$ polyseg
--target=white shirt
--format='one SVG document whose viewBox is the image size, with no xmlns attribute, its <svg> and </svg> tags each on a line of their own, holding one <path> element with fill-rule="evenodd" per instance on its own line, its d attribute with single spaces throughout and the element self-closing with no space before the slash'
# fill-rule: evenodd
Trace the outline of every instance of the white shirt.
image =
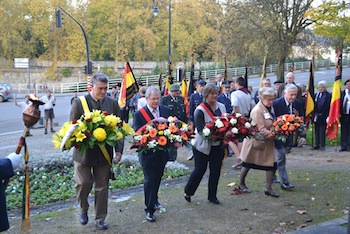
<svg viewBox="0 0 350 234">
<path fill-rule="evenodd" d="M 251 109 L 251 102 L 252 98 L 251 95 L 240 90 L 236 90 L 231 93 L 231 103 L 233 107 L 238 107 L 239 109 L 239 113 L 243 114 L 244 115 L 248 115 Z"/>
<path fill-rule="evenodd" d="M 50 100 L 47 96 L 46 94 L 45 96 L 41 97 L 40 100 L 41 101 L 45 103 L 44 105 L 44 109 L 46 110 L 48 109 L 52 109 L 54 106 L 56 99 L 52 94 Z"/>
<path fill-rule="evenodd" d="M 137 104 L 137 108 L 138 110 L 147 105 L 147 101 L 145 97 L 142 97 L 138 99 Z"/>
</svg>

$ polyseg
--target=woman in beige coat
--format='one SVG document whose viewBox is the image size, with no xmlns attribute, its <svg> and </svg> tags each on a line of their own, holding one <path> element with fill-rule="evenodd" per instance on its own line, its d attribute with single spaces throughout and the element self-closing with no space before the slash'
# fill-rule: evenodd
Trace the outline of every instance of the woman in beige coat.
<svg viewBox="0 0 350 234">
<path fill-rule="evenodd" d="M 243 193 L 249 193 L 252 191 L 245 185 L 245 179 L 250 169 L 266 170 L 266 180 L 265 195 L 275 197 L 279 197 L 272 189 L 272 180 L 274 172 L 277 167 L 276 158 L 274 150 L 274 139 L 271 135 L 271 128 L 275 119 L 275 117 L 272 105 L 274 98 L 274 89 L 267 87 L 259 88 L 259 98 L 260 100 L 251 112 L 251 118 L 257 125 L 259 130 L 259 134 L 263 137 L 263 141 L 250 138 L 251 139 L 246 138 L 243 142 L 242 150 L 240 156 L 243 162 L 242 164 L 242 168 L 240 177 L 239 188 Z"/>
</svg>

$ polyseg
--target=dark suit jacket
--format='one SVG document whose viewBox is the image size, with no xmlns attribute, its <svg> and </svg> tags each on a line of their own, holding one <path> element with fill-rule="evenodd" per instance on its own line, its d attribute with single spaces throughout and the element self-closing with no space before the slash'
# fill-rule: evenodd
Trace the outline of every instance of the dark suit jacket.
<svg viewBox="0 0 350 234">
<path fill-rule="evenodd" d="M 346 113 L 346 106 L 344 106 L 345 91 L 344 89 L 342 92 L 341 90 L 341 98 L 340 109 L 340 113 L 341 115 L 345 115 Z"/>
<path fill-rule="evenodd" d="M 194 122 L 194 112 L 198 105 L 203 102 L 203 96 L 201 96 L 198 92 L 193 94 L 190 97 L 190 111 L 189 115 L 190 117 L 189 116 L 190 121 Z"/>
<path fill-rule="evenodd" d="M 173 99 L 171 95 L 166 95 L 168 96 L 164 96 L 161 101 L 161 105 L 163 105 L 169 107 L 171 116 L 175 116 L 180 120 L 187 123 L 186 108 L 184 104 L 184 100 L 183 97 L 179 96 L 176 99 L 176 101 Z"/>
<path fill-rule="evenodd" d="M 322 94 L 321 98 L 318 98 L 319 94 L 320 93 L 316 93 L 315 98 L 315 123 L 317 124 L 321 124 L 325 125 L 326 124 L 326 120 L 329 114 L 331 99 L 331 95 L 329 92 L 325 91 Z"/>
<path fill-rule="evenodd" d="M 0 232 L 4 231 L 8 229 L 9 229 L 8 215 L 7 214 L 6 201 L 5 190 L 3 182 L 4 179 L 12 177 L 14 173 L 11 162 L 9 159 L 5 158 L 1 159 L 0 160 Z"/>
<path fill-rule="evenodd" d="M 228 113 L 232 113 L 233 108 L 232 110 L 231 100 L 224 95 L 225 94 L 220 94 L 217 99 L 217 101 L 225 105 L 226 109 L 227 114 Z M 232 94 L 228 94 L 229 96 Z"/>
<path fill-rule="evenodd" d="M 85 165 L 89 166 L 93 166 L 102 164 L 106 164 L 108 163 L 103 154 L 98 146 L 93 147 L 95 148 L 89 149 L 82 155 L 79 154 L 79 151 L 74 149 L 73 156 L 73 160 L 77 161 Z M 86 95 L 87 101 L 89 104 L 90 111 L 94 109 L 108 112 L 109 114 L 113 114 L 121 118 L 121 111 L 118 104 L 117 100 L 111 98 L 107 96 L 99 103 L 94 100 L 90 95 Z M 73 102 L 70 114 L 70 120 L 76 120 L 80 118 L 84 113 L 80 98 Z M 117 146 L 115 148 L 115 152 L 123 152 L 124 141 L 122 140 L 117 142 Z M 113 148 L 107 145 L 106 144 L 106 148 L 111 158 L 113 157 Z"/>
<path fill-rule="evenodd" d="M 287 114 L 291 113 L 286 104 L 284 97 L 282 95 L 282 97 L 275 99 L 273 103 L 273 107 L 275 112 L 276 117 L 286 114 Z M 300 101 L 296 99 L 292 104 L 293 114 L 303 117 L 305 116 L 305 109 Z"/>
<path fill-rule="evenodd" d="M 279 88 L 277 93 L 278 97 L 283 97 L 284 92 L 284 88 L 286 84 L 281 84 L 279 87 Z M 301 88 L 294 83 L 295 87 L 296 86 L 298 90 L 297 94 L 297 98 L 296 99 L 300 101 L 302 101 L 302 92 Z"/>
<path fill-rule="evenodd" d="M 273 103 L 273 107 L 275 112 L 276 117 L 286 114 L 290 114 L 290 111 L 287 105 L 286 104 L 284 97 L 282 95 L 282 97 L 275 99 Z M 304 117 L 305 113 L 305 109 L 302 105 L 302 104 L 299 100 L 295 99 L 295 100 L 292 104 L 293 114 L 297 115 L 298 116 Z M 276 140 L 275 143 L 275 147 L 278 148 L 282 148 L 283 146 L 288 146 L 291 144 L 292 138 L 291 140 L 290 137 L 286 140 L 288 141 L 284 144 L 283 143 L 282 141 Z"/>
<path fill-rule="evenodd" d="M 135 131 L 136 131 L 143 126 L 148 123 L 141 113 L 139 109 L 134 115 L 133 123 L 133 127 Z M 159 106 L 160 116 L 161 117 L 168 118 L 170 115 L 170 110 L 167 106 L 161 105 Z M 144 108 L 148 114 L 151 118 L 152 119 L 154 119 L 153 115 L 151 112 L 147 107 L 147 104 Z"/>
</svg>

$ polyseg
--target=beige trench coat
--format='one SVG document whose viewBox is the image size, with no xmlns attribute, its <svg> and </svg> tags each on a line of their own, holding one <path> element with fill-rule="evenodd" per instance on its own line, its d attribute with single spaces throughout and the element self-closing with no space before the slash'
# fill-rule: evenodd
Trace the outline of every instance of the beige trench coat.
<svg viewBox="0 0 350 234">
<path fill-rule="evenodd" d="M 250 115 L 252 119 L 257 125 L 259 130 L 259 134 L 263 136 L 265 140 L 263 141 L 257 140 L 250 138 L 245 138 L 243 142 L 242 150 L 240 156 L 243 162 L 250 164 L 253 164 L 257 166 L 266 167 L 273 167 L 275 162 L 276 162 L 276 158 L 274 150 L 274 139 L 270 135 L 270 130 L 274 121 L 272 116 L 265 106 L 259 101 L 255 107 L 252 110 Z M 273 113 L 273 107 L 272 110 Z"/>
</svg>

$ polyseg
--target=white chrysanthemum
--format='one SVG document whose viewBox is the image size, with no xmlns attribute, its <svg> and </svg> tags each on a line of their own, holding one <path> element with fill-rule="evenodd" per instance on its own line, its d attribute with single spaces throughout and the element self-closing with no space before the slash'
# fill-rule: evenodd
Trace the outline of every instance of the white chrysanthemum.
<svg viewBox="0 0 350 234">
<path fill-rule="evenodd" d="M 204 136 L 209 136 L 210 132 L 210 129 L 206 128 L 204 128 L 203 131 Z"/>
<path fill-rule="evenodd" d="M 142 137 L 143 136 L 137 135 L 136 135 L 132 138 L 136 141 L 140 141 Z"/>
<path fill-rule="evenodd" d="M 168 119 L 169 122 L 174 122 L 175 118 L 173 116 L 169 116 Z"/>
<path fill-rule="evenodd" d="M 256 124 L 252 119 L 251 124 L 252 126 L 256 126 Z"/>
<path fill-rule="evenodd" d="M 182 142 L 182 137 L 179 135 L 175 135 L 174 137 L 175 141 L 180 142 Z"/>
<path fill-rule="evenodd" d="M 242 116 L 240 113 L 236 113 L 236 118 L 238 118 Z"/>
<path fill-rule="evenodd" d="M 150 141 L 147 145 L 147 147 L 151 149 L 156 147 L 157 145 L 157 141 L 155 140 Z"/>
<path fill-rule="evenodd" d="M 230 124 L 233 125 L 235 125 L 237 123 L 237 119 L 233 118 L 230 119 Z"/>
<path fill-rule="evenodd" d="M 224 126 L 223 122 L 219 119 L 218 118 L 215 122 L 215 126 L 218 128 L 220 128 Z"/>
<path fill-rule="evenodd" d="M 231 130 L 233 134 L 238 134 L 239 131 L 238 130 L 235 126 L 234 128 L 231 129 L 233 130 Z"/>
<path fill-rule="evenodd" d="M 245 123 L 245 128 L 250 129 L 251 128 L 251 124 L 248 122 Z"/>
<path fill-rule="evenodd" d="M 153 127 L 149 125 L 148 125 L 147 124 L 146 129 L 149 131 L 153 129 Z"/>
<path fill-rule="evenodd" d="M 188 131 L 189 129 L 189 125 L 185 124 L 183 124 L 180 130 L 184 131 Z"/>
<path fill-rule="evenodd" d="M 170 136 L 171 135 L 171 131 L 169 129 L 165 129 L 164 132 L 164 136 Z"/>
</svg>

